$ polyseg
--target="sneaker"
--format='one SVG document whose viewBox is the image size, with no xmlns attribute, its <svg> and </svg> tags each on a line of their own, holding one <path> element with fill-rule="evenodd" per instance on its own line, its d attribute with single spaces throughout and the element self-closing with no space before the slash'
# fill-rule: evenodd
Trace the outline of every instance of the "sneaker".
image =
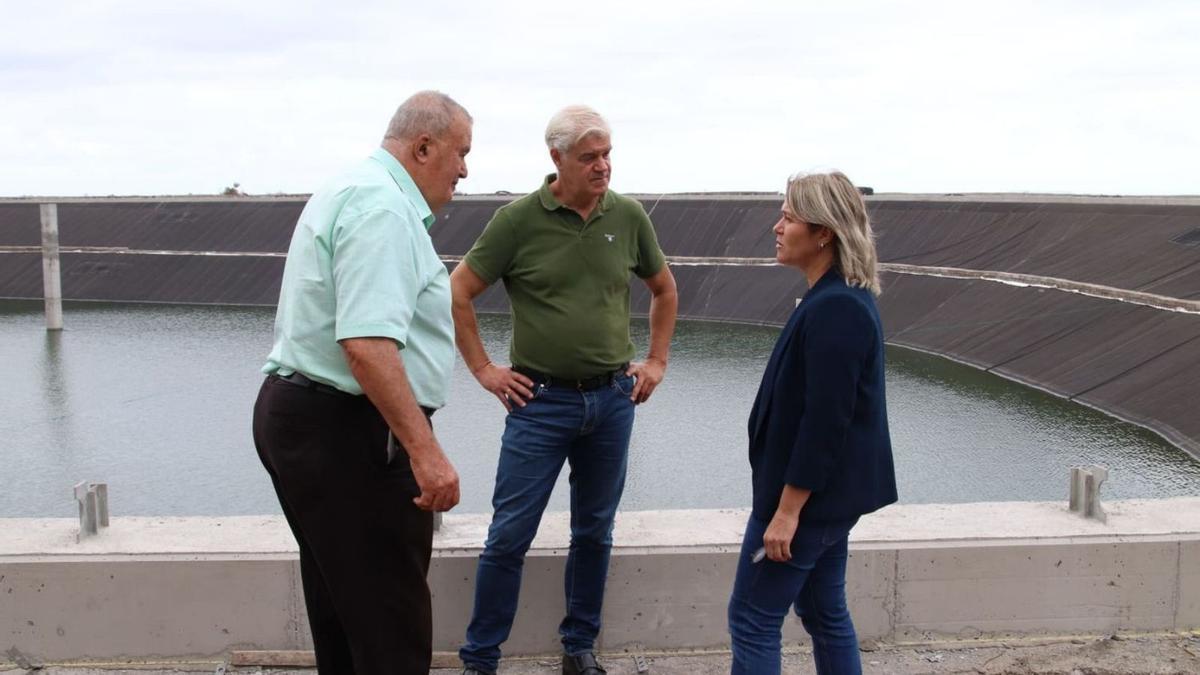
<svg viewBox="0 0 1200 675">
<path fill-rule="evenodd" d="M 600 666 L 592 652 L 586 652 L 576 655 L 568 655 L 564 654 L 562 660 L 562 671 L 563 675 L 606 675 L 606 670 Z"/>
<path fill-rule="evenodd" d="M 464 667 L 461 675 L 495 675 L 497 674 L 493 671 L 484 670 L 474 666 L 469 665 Z"/>
</svg>

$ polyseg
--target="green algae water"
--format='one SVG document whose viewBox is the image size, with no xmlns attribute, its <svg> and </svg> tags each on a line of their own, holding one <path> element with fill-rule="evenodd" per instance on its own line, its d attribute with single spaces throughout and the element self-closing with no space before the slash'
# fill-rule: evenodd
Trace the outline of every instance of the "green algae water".
<svg viewBox="0 0 1200 675">
<path fill-rule="evenodd" d="M 65 304 L 66 331 L 46 333 L 39 301 L 0 301 L 0 517 L 75 517 L 72 484 L 83 479 L 108 482 L 112 515 L 219 515 L 279 513 L 275 497 L 250 440 L 251 409 L 262 378 L 259 371 L 271 342 L 273 308 L 75 303 Z M 1153 433 L 1088 408 L 941 358 L 897 348 L 888 348 L 888 405 L 902 503 L 1066 500 L 1069 466 L 1090 463 L 1108 465 L 1112 475 L 1102 490 L 1106 499 L 1200 495 L 1200 463 Z M 639 408 L 631 446 L 624 510 L 743 507 L 750 503 L 745 422 L 778 328 L 682 321 L 678 327 L 667 377 L 649 402 Z M 459 362 L 455 370 L 450 404 L 434 416 L 435 431 L 462 476 L 462 512 L 488 512 L 505 412 L 493 396 L 481 390 Z M 508 316 L 481 316 L 481 329 L 490 354 L 499 361 L 507 357 Z M 548 508 L 567 509 L 565 470 Z M 644 320 L 633 324 L 634 341 L 644 354 L 648 331 Z"/>
</svg>

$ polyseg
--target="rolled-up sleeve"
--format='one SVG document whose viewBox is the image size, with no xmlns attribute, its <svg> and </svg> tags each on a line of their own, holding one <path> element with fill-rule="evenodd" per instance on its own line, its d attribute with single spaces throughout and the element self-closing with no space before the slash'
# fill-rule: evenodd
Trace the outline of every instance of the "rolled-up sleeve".
<svg viewBox="0 0 1200 675">
<path fill-rule="evenodd" d="M 808 309 L 803 330 L 804 407 L 785 477 L 786 484 L 818 492 L 825 487 L 846 441 L 846 437 L 854 416 L 860 378 L 867 360 L 878 337 L 868 309 L 850 296 L 839 295 L 820 299 L 817 305 Z"/>
<path fill-rule="evenodd" d="M 336 298 L 335 340 L 361 337 L 385 337 L 396 341 L 402 349 L 405 345 L 421 287 L 415 248 L 411 230 L 412 225 L 404 215 L 388 210 L 373 210 L 338 218 L 331 238 L 333 287 Z"/>
</svg>

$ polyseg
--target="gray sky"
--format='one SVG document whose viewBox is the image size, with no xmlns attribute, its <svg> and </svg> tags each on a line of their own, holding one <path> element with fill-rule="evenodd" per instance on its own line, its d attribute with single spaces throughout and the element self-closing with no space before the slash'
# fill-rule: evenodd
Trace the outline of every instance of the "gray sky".
<svg viewBox="0 0 1200 675">
<path fill-rule="evenodd" d="M 1125 194 L 1200 194 L 1200 2 L 1069 1 L 943 2 L 722 1 L 458 2 L 151 1 L 7 2 L 0 30 L 0 195 L 205 194 L 237 181 L 250 193 L 307 192 L 376 146 L 393 108 L 415 89 L 439 88 L 465 104 L 477 121 L 464 192 L 530 191 L 551 168 L 541 136 L 550 114 L 567 103 L 589 103 L 608 117 L 614 129 L 614 189 L 627 192 L 780 190 L 790 172 L 837 167 L 861 185 L 904 192 L 1019 191 Z"/>
</svg>

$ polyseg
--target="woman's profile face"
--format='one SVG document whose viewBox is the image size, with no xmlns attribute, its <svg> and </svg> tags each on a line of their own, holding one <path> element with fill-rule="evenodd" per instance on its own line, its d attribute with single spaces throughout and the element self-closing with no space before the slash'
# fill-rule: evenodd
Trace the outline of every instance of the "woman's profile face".
<svg viewBox="0 0 1200 675">
<path fill-rule="evenodd" d="M 776 259 L 780 264 L 795 267 L 804 270 L 819 254 L 821 250 L 819 245 L 823 236 L 828 237 L 823 232 L 824 228 L 812 228 L 792 212 L 785 201 L 781 208 L 781 216 L 774 226 Z"/>
</svg>

